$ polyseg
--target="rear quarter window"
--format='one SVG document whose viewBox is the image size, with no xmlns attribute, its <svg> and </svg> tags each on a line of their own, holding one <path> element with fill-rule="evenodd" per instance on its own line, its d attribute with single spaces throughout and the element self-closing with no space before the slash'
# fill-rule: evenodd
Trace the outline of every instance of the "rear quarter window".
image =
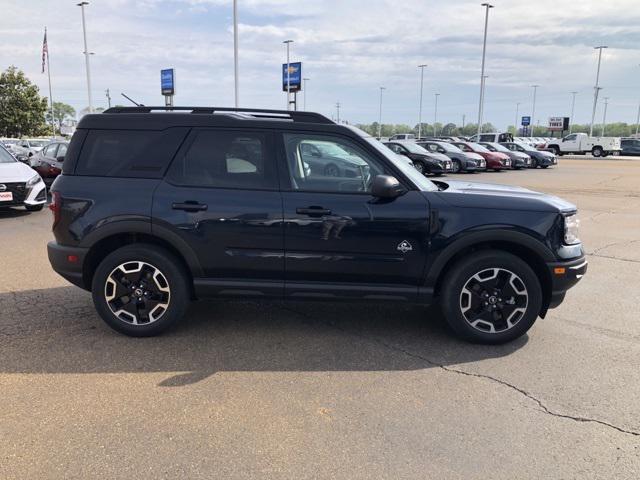
<svg viewBox="0 0 640 480">
<path fill-rule="evenodd" d="M 76 175 L 114 177 L 145 178 L 161 178 L 186 135 L 188 128 L 170 128 L 162 131 L 144 130 L 90 130 L 86 135 L 75 171 Z"/>
</svg>

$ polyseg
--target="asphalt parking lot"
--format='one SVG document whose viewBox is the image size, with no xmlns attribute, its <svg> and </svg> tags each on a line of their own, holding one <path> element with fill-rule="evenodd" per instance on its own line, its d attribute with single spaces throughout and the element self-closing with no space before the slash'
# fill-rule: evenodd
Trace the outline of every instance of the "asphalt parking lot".
<svg viewBox="0 0 640 480">
<path fill-rule="evenodd" d="M 0 211 L 0 479 L 27 478 L 287 478 L 390 479 L 639 478 L 640 467 L 640 160 L 608 159 L 563 159 L 552 169 L 450 176 L 475 181 L 516 184 L 565 197 L 580 207 L 582 236 L 589 255 L 589 272 L 561 305 L 518 341 L 500 347 L 468 345 L 453 338 L 442 325 L 437 310 L 417 306 L 307 303 L 205 302 L 193 305 L 186 321 L 176 330 L 159 338 L 135 339 L 118 335 L 103 324 L 94 311 L 89 294 L 69 285 L 49 269 L 45 246 L 50 237 L 50 212 Z"/>
</svg>

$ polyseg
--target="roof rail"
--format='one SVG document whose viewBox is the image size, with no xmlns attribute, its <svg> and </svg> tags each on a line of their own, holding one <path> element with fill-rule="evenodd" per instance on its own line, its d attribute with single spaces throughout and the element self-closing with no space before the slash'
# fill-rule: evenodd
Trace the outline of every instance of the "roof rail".
<svg viewBox="0 0 640 480">
<path fill-rule="evenodd" d="M 168 111 L 187 112 L 195 114 L 212 114 L 221 112 L 236 113 L 242 114 L 259 119 L 274 119 L 291 120 L 295 122 L 333 124 L 334 122 L 328 118 L 318 113 L 312 112 L 291 111 L 283 110 L 259 109 L 224 107 L 195 107 L 181 106 L 177 107 L 159 106 L 128 106 L 124 107 L 111 107 L 102 113 L 150 113 L 154 111 Z"/>
</svg>

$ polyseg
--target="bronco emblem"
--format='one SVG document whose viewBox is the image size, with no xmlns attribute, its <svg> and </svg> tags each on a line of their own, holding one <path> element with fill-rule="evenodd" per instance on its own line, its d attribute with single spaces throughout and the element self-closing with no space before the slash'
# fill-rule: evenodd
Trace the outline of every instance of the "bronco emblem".
<svg viewBox="0 0 640 480">
<path fill-rule="evenodd" d="M 412 246 L 408 241 L 404 240 L 398 245 L 397 250 L 398 250 L 403 253 L 405 253 L 409 251 L 412 251 Z"/>
</svg>

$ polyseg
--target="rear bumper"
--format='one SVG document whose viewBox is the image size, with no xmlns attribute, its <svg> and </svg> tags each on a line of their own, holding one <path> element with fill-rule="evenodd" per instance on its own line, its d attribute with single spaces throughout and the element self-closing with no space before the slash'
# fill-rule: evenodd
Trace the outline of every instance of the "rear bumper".
<svg viewBox="0 0 640 480">
<path fill-rule="evenodd" d="M 548 308 L 554 308 L 561 304 L 567 291 L 578 283 L 586 273 L 588 267 L 588 263 L 586 257 L 583 256 L 569 261 L 546 263 L 552 280 L 551 285 L 551 300 Z"/>
<path fill-rule="evenodd" d="M 47 246 L 48 257 L 53 270 L 71 283 L 81 288 L 89 290 L 84 283 L 82 270 L 84 262 L 88 249 L 86 248 L 63 246 L 54 241 L 50 241 Z"/>
</svg>

